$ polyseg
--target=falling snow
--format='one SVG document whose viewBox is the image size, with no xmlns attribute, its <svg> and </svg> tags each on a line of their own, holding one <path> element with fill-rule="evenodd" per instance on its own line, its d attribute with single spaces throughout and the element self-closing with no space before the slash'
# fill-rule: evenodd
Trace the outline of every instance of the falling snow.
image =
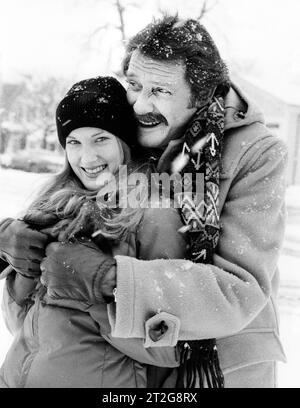
<svg viewBox="0 0 300 408">
<path fill-rule="evenodd" d="M 292 187 L 287 192 L 286 199 L 288 206 L 288 221 L 284 249 L 279 261 L 279 266 L 281 273 L 281 281 L 278 301 L 280 314 L 281 337 L 288 361 L 288 364 L 279 363 L 279 387 L 285 387 L 300 388 L 300 380 L 298 375 L 300 360 L 300 353 L 299 349 L 300 337 L 300 272 L 300 187 Z M 0 187 L 1 191 L 0 210 L 1 218 L 9 216 L 14 217 L 20 214 L 32 198 L 32 191 L 36 192 L 39 187 L 47 178 L 43 176 L 32 173 L 26 173 L 14 170 L 2 170 L 0 167 Z M 6 352 L 11 344 L 12 338 L 5 326 L 2 316 L 0 318 L 0 364 L 3 362 Z M 188 271 L 192 264 L 191 262 L 184 262 L 184 270 Z M 160 298 L 162 293 L 157 281 L 153 283 L 156 285 L 157 292 Z M 167 278 L 172 279 L 172 271 L 168 270 L 164 272 Z M 3 281 L 0 281 L 0 297 L 1 297 L 3 286 Z M 205 290 L 204 283 L 198 290 Z M 179 296 L 181 299 L 183 295 L 182 291 Z M 250 286 L 250 281 L 245 283 Z M 232 286 L 234 289 L 234 282 Z"/>
</svg>

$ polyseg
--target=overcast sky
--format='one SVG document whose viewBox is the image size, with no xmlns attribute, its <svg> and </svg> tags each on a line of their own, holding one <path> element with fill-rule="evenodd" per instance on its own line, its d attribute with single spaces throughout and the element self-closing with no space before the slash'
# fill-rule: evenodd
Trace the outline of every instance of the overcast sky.
<svg viewBox="0 0 300 408">
<path fill-rule="evenodd" d="M 0 74 L 3 80 L 16 80 L 23 73 L 44 76 L 52 75 L 70 78 L 70 82 L 88 76 L 106 73 L 112 67 L 117 68 L 121 57 L 118 48 L 118 33 L 113 30 L 104 32 L 97 42 L 90 43 L 91 49 L 84 43 L 88 35 L 99 25 L 115 21 L 116 15 L 111 5 L 113 0 L 0 0 Z M 211 33 L 220 49 L 222 56 L 228 61 L 234 60 L 250 66 L 253 75 L 272 84 L 278 81 L 291 84 L 298 79 L 300 87 L 300 0 L 218 0 L 216 6 L 212 9 L 203 22 Z M 157 0 L 133 0 L 141 6 L 131 10 L 126 16 L 128 35 L 132 35 L 150 21 L 156 9 Z M 194 17 L 199 9 L 200 0 L 160 0 L 161 5 L 172 11 L 178 10 L 183 17 Z"/>
</svg>

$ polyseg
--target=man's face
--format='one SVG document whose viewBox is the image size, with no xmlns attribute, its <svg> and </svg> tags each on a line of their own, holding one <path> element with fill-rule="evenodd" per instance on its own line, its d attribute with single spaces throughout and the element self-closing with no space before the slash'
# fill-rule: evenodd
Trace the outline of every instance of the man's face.
<svg viewBox="0 0 300 408">
<path fill-rule="evenodd" d="M 152 148 L 165 147 L 171 139 L 176 139 L 182 136 L 183 130 L 186 125 L 195 112 L 196 108 L 191 108 L 191 91 L 189 86 L 185 79 L 185 65 L 181 62 L 170 62 L 155 60 L 144 56 L 137 50 L 133 52 L 126 75 L 128 85 L 127 96 L 129 103 L 133 106 L 138 122 L 138 134 L 139 142 L 142 146 Z"/>
</svg>

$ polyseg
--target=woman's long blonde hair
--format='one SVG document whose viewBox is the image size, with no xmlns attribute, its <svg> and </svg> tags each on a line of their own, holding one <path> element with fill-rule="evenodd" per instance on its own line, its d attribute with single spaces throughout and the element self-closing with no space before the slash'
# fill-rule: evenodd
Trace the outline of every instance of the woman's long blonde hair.
<svg viewBox="0 0 300 408">
<path fill-rule="evenodd" d="M 31 225 L 38 213 L 39 217 L 53 215 L 56 222 L 52 218 L 53 230 L 60 236 L 60 240 L 69 240 L 81 236 L 89 238 L 98 234 L 110 240 L 118 241 L 125 238 L 128 232 L 136 229 L 143 215 L 144 211 L 142 207 L 132 208 L 128 206 L 111 208 L 97 199 L 98 192 L 87 190 L 75 174 L 72 169 L 66 157 L 65 164 L 63 170 L 57 174 L 42 188 L 37 197 L 29 207 L 23 219 Z M 129 162 L 127 165 L 128 175 L 138 171 L 144 173 L 149 181 L 147 186 L 139 190 L 139 194 L 144 196 L 141 201 L 148 199 L 150 188 L 150 176 L 153 169 L 151 164 L 147 162 L 142 164 L 135 162 Z M 118 172 L 115 176 L 117 182 L 116 185 L 120 186 Z M 117 198 L 120 192 L 117 190 L 112 193 Z"/>
</svg>

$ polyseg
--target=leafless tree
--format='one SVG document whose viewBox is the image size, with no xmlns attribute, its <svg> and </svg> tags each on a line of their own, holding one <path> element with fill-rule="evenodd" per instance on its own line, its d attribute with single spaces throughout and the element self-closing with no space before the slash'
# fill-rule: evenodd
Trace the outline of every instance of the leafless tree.
<svg viewBox="0 0 300 408">
<path fill-rule="evenodd" d="M 47 138 L 55 129 L 55 112 L 57 104 L 64 94 L 66 90 L 65 81 L 52 77 L 39 81 L 33 80 L 32 77 L 28 85 L 31 94 L 30 103 L 32 111 L 33 123 L 35 130 L 40 130 L 42 137 L 40 148 L 47 148 Z"/>
<path fill-rule="evenodd" d="M 128 36 L 128 25 L 127 20 L 128 14 L 135 9 L 139 9 L 142 5 L 141 1 L 137 0 L 91 0 L 89 4 L 97 10 L 97 6 L 103 7 L 104 6 L 110 10 L 114 16 L 110 21 L 103 21 L 87 35 L 82 44 L 82 61 L 84 61 L 84 56 L 91 51 L 95 55 L 100 55 L 100 50 L 105 52 L 102 53 L 102 62 L 104 71 L 111 71 L 111 60 L 114 54 L 118 53 L 122 55 Z M 109 50 L 105 45 L 105 41 L 111 44 Z M 120 72 L 115 72 L 115 74 L 120 75 Z"/>
<path fill-rule="evenodd" d="M 47 138 L 50 133 L 54 131 L 55 127 L 55 110 L 58 102 L 65 93 L 66 87 L 62 80 L 55 78 L 39 79 L 30 75 L 23 75 L 23 82 L 17 86 L 12 86 L 6 90 L 7 96 L 5 99 L 6 102 L 2 109 L 2 113 L 3 121 L 7 121 L 13 125 L 19 126 L 23 130 L 22 135 L 23 140 L 21 144 L 23 148 L 26 146 L 26 140 L 28 135 L 37 131 L 42 135 L 41 141 L 39 147 L 43 148 L 47 148 Z"/>
<path fill-rule="evenodd" d="M 111 62 L 112 48 L 115 53 L 116 48 L 124 49 L 126 42 L 128 39 L 128 29 L 127 16 L 133 9 L 142 11 L 142 1 L 138 0 L 91 0 L 90 4 L 94 6 L 99 5 L 105 5 L 111 8 L 115 15 L 114 21 L 105 21 L 94 29 L 87 37 L 83 45 L 83 50 L 85 52 L 94 48 L 93 44 L 97 44 L 96 53 L 101 49 L 101 41 L 104 41 L 112 30 L 118 33 L 119 39 L 118 43 L 109 50 L 106 56 L 107 60 L 107 67 L 109 67 Z M 210 12 L 215 7 L 219 0 L 201 0 L 199 6 L 199 13 L 196 19 L 200 20 Z M 161 1 L 157 0 L 155 4 L 156 11 L 155 14 L 164 14 L 165 12 Z M 121 72 L 114 72 L 119 76 L 121 76 Z"/>
<path fill-rule="evenodd" d="M 115 22 L 106 22 L 101 24 L 92 31 L 88 36 L 86 44 L 88 43 L 94 38 L 101 33 L 111 28 L 119 32 L 120 34 L 120 42 L 124 45 L 127 39 L 127 35 L 126 14 L 133 8 L 137 8 L 141 5 L 139 1 L 113 0 L 94 0 L 94 4 L 105 4 L 109 6 L 115 11 L 116 17 Z"/>
</svg>

